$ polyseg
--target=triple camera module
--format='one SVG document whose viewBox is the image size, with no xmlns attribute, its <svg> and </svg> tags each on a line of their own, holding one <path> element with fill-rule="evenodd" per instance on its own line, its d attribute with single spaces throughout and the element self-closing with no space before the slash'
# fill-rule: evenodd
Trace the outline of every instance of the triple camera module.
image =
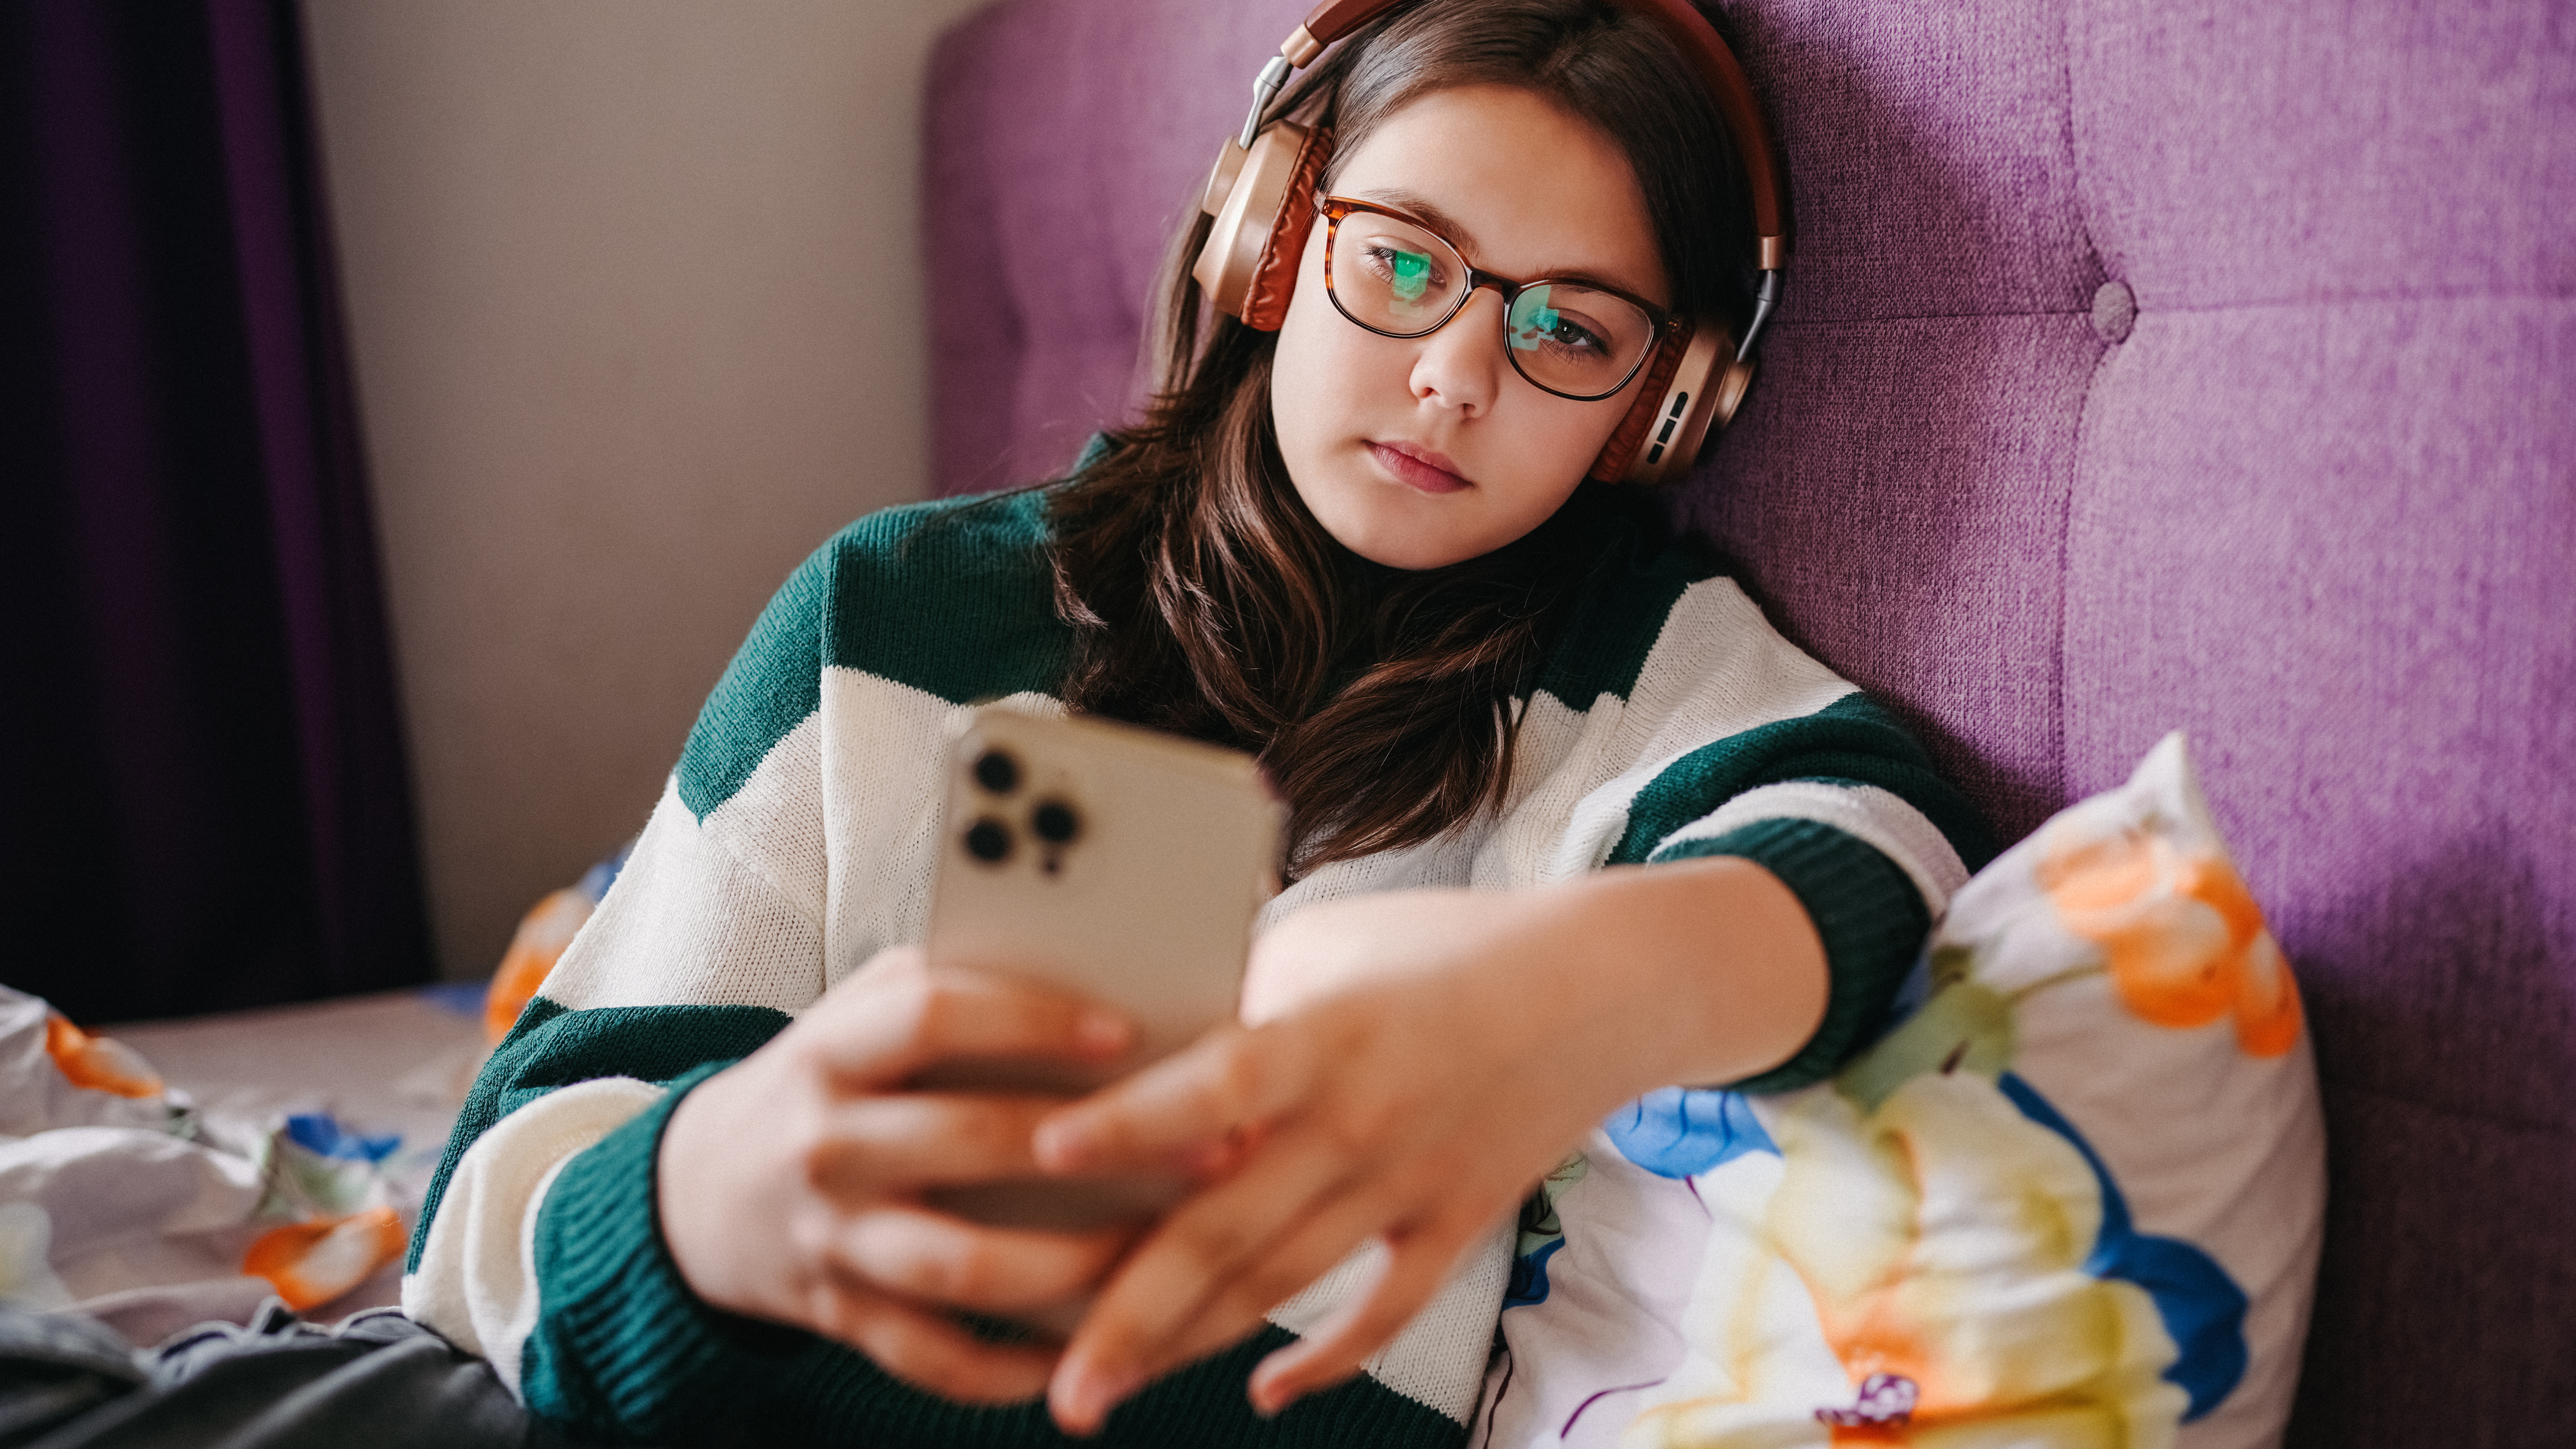
<svg viewBox="0 0 2576 1449">
<path fill-rule="evenodd" d="M 1004 749 L 988 748 L 977 755 L 968 768 L 977 790 L 993 798 L 964 831 L 963 844 L 970 857 L 991 867 L 1003 864 L 1014 854 L 1021 830 L 1038 841 L 1039 869 L 1052 876 L 1060 870 L 1062 851 L 1079 836 L 1083 822 L 1074 807 L 1063 799 L 1043 795 L 1030 804 L 1018 831 L 1006 816 L 1026 774 L 1017 758 Z"/>
</svg>

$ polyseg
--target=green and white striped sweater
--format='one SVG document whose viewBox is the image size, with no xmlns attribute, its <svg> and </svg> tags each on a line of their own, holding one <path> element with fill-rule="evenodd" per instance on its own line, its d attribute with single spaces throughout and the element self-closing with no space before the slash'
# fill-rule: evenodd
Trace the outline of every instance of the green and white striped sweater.
<svg viewBox="0 0 2576 1449">
<path fill-rule="evenodd" d="M 976 1446 L 1063 1443 L 1039 1407 L 968 1409 L 913 1391 L 841 1346 L 714 1311 L 692 1297 L 658 1237 L 653 1176 L 660 1127 L 688 1086 L 755 1049 L 882 946 L 918 941 L 924 928 L 951 717 L 968 702 L 1008 697 L 1048 710 L 1071 657 L 1071 634 L 1051 607 L 1044 490 L 894 509 L 851 524 L 789 578 L 714 691 L 624 872 L 474 1085 L 416 1235 L 403 1298 L 411 1315 L 487 1358 L 534 1410 L 619 1436 L 682 1443 L 747 1433 L 757 1441 Z M 1777 635 L 1739 588 L 1685 548 L 1645 554 L 1638 529 L 1603 512 L 1601 558 L 1523 701 L 1511 795 L 1503 809 L 1420 846 L 1336 864 L 1296 882 L 1268 907 L 1265 924 L 1319 899 L 1432 884 L 1508 890 L 1569 879 L 1605 865 L 1731 853 L 1765 864 L 1799 896 L 1825 940 L 1834 984 L 1825 1025 L 1789 1063 L 1744 1088 L 1778 1090 L 1823 1077 L 1873 1029 L 1974 850 L 1977 826 L 1910 737 L 1875 704 Z M 1508 1224 L 1358 1380 L 1263 1422 L 1248 1411 L 1243 1382 L 1258 1358 L 1325 1314 L 1354 1264 L 1280 1307 L 1253 1341 L 1153 1386 L 1111 1420 L 1105 1443 L 1458 1445 L 1473 1411 L 1511 1261 Z"/>
</svg>

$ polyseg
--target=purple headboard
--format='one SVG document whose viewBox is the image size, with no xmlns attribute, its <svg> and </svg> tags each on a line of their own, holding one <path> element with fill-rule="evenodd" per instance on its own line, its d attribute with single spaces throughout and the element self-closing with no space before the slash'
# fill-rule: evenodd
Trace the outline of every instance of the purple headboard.
<svg viewBox="0 0 2576 1449">
<path fill-rule="evenodd" d="M 1794 638 L 1910 714 L 2007 838 L 2121 777 L 2165 729 L 2191 730 L 2215 809 L 2300 973 L 2315 1028 L 2333 1135 L 2329 1237 L 2294 1445 L 2576 1443 L 2576 480 L 2576 29 L 2557 0 L 1909 4 L 1761 3 L 1720 10 L 1785 145 L 1799 223 L 1790 291 L 1747 411 L 1679 501 Z M 950 492 L 1048 476 L 1133 397 L 1135 341 L 1161 251 L 1261 61 L 1306 8 L 1293 0 L 1007 0 L 950 31 L 934 57 L 926 166 L 933 289 L 946 308 L 935 355 L 939 481 Z"/>
</svg>

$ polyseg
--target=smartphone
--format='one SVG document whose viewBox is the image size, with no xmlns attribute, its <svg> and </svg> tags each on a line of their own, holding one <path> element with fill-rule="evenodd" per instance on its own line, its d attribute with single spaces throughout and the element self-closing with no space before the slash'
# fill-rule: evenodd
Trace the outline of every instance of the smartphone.
<svg viewBox="0 0 2576 1449">
<path fill-rule="evenodd" d="M 1254 917 L 1277 887 L 1285 813 L 1250 755 L 1125 724 L 984 706 L 971 712 L 954 744 L 925 947 L 929 963 L 999 971 L 1051 984 L 1117 1010 L 1135 1026 L 1138 1040 L 1120 1059 L 1089 1068 L 1054 1062 L 962 1061 L 943 1064 L 916 1080 L 926 1088 L 1083 1092 L 1158 1060 L 1235 1015 Z M 1174 1177 L 985 1183 L 936 1193 L 938 1205 L 977 1220 L 1005 1225 L 1084 1228 L 1149 1218 L 1175 1202 L 1187 1185 Z"/>
</svg>

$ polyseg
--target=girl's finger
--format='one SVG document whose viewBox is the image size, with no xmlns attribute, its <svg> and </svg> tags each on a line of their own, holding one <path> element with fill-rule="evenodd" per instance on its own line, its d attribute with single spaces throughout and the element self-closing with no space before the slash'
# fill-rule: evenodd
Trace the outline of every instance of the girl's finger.
<svg viewBox="0 0 2576 1449">
<path fill-rule="evenodd" d="M 1273 1404 L 1255 1403 L 1270 1413 L 1294 1397 L 1345 1378 L 1405 1325 L 1436 1293 L 1460 1250 L 1476 1233 L 1449 1225 L 1406 1226 L 1410 1213 L 1431 1211 L 1414 1206 L 1439 1189 L 1419 1182 L 1351 1192 L 1303 1219 L 1281 1241 L 1227 1284 L 1169 1346 L 1166 1366 L 1185 1364 L 1223 1348 L 1263 1321 L 1272 1311 L 1364 1250 L 1356 1276 L 1338 1291 L 1342 1302 L 1331 1315 L 1300 1333 L 1308 1343 L 1330 1341 L 1348 1359 L 1338 1371 L 1328 1365 L 1306 1379 L 1292 1380 L 1293 1393 Z M 1427 1281 L 1413 1282 L 1413 1266 L 1427 1252 Z M 1401 1251 L 1389 1251 L 1389 1242 L 1405 1245 Z"/>
<path fill-rule="evenodd" d="M 1186 1049 L 1053 1114 L 1039 1126 L 1035 1140 L 1036 1159 L 1048 1172 L 1067 1172 L 1162 1166 L 1194 1150 L 1209 1151 L 1233 1134 L 1257 1127 L 1304 1097 L 1312 1086 L 1314 1052 L 1305 1033 L 1277 1028 L 1246 1029 L 1230 1025 L 1216 1029 Z"/>
<path fill-rule="evenodd" d="M 880 1087 L 902 1081 L 936 1062 L 959 1057 L 1103 1060 L 1114 1057 L 1132 1041 L 1132 1027 L 1116 1013 L 1043 986 L 982 973 L 888 967 L 881 971 L 872 965 L 826 997 L 826 1005 L 800 1024 L 825 1068 L 860 1088 Z"/>
<path fill-rule="evenodd" d="M 1331 1387 L 1351 1377 L 1431 1302 L 1469 1249 L 1491 1226 L 1461 1217 L 1385 1238 L 1379 1271 L 1352 1299 L 1292 1344 L 1267 1356 L 1251 1375 L 1248 1390 L 1254 1409 L 1265 1416 L 1275 1415 L 1303 1396 Z"/>
<path fill-rule="evenodd" d="M 1044 1345 L 987 1343 L 939 1315 L 856 1284 L 819 1285 L 812 1318 L 817 1331 L 860 1351 L 891 1375 L 928 1392 L 963 1403 L 1001 1404 L 1028 1401 L 1043 1393 L 1058 1354 Z"/>
<path fill-rule="evenodd" d="M 922 1208 L 893 1204 L 857 1214 L 844 1225 L 830 1251 L 830 1269 L 843 1281 L 918 1302 L 993 1314 L 1023 1313 L 1064 1303 L 1090 1290 L 1133 1239 L 1132 1231 L 1111 1230 L 1077 1234 L 987 1227 Z"/>
<path fill-rule="evenodd" d="M 1261 1263 L 1258 1270 L 1234 1281 L 1186 1324 L 1160 1355 L 1166 1372 L 1224 1350 L 1260 1328 L 1270 1313 L 1333 1271 L 1352 1254 L 1348 1244 L 1338 1251 L 1308 1245 L 1285 1248 Z M 1375 1279 L 1373 1275 L 1352 1284 L 1349 1291 L 1364 1292 Z M 1374 1275 L 1379 1269 L 1372 1264 L 1366 1271 Z"/>
<path fill-rule="evenodd" d="M 1177 1347 L 1184 1339 L 1230 1341 L 1257 1324 L 1268 1304 L 1216 1303 L 1255 1262 L 1264 1261 L 1338 1189 L 1350 1168 L 1342 1152 L 1315 1134 L 1283 1133 L 1239 1173 L 1195 1195 L 1165 1219 L 1111 1279 L 1075 1333 L 1050 1394 L 1058 1424 L 1073 1433 L 1093 1433 L 1113 1406 L 1159 1373 L 1181 1365 Z M 1276 1295 L 1282 1300 L 1304 1285 L 1300 1281 Z M 1313 1265 L 1313 1275 L 1330 1269 L 1328 1258 Z"/>
<path fill-rule="evenodd" d="M 1036 1126 L 1063 1103 L 1059 1098 L 1023 1095 L 905 1092 L 846 1099 L 833 1106 L 822 1139 L 811 1148 L 806 1165 L 808 1180 L 825 1194 L 851 1204 L 893 1189 L 1040 1176 L 1031 1145 Z"/>
</svg>

